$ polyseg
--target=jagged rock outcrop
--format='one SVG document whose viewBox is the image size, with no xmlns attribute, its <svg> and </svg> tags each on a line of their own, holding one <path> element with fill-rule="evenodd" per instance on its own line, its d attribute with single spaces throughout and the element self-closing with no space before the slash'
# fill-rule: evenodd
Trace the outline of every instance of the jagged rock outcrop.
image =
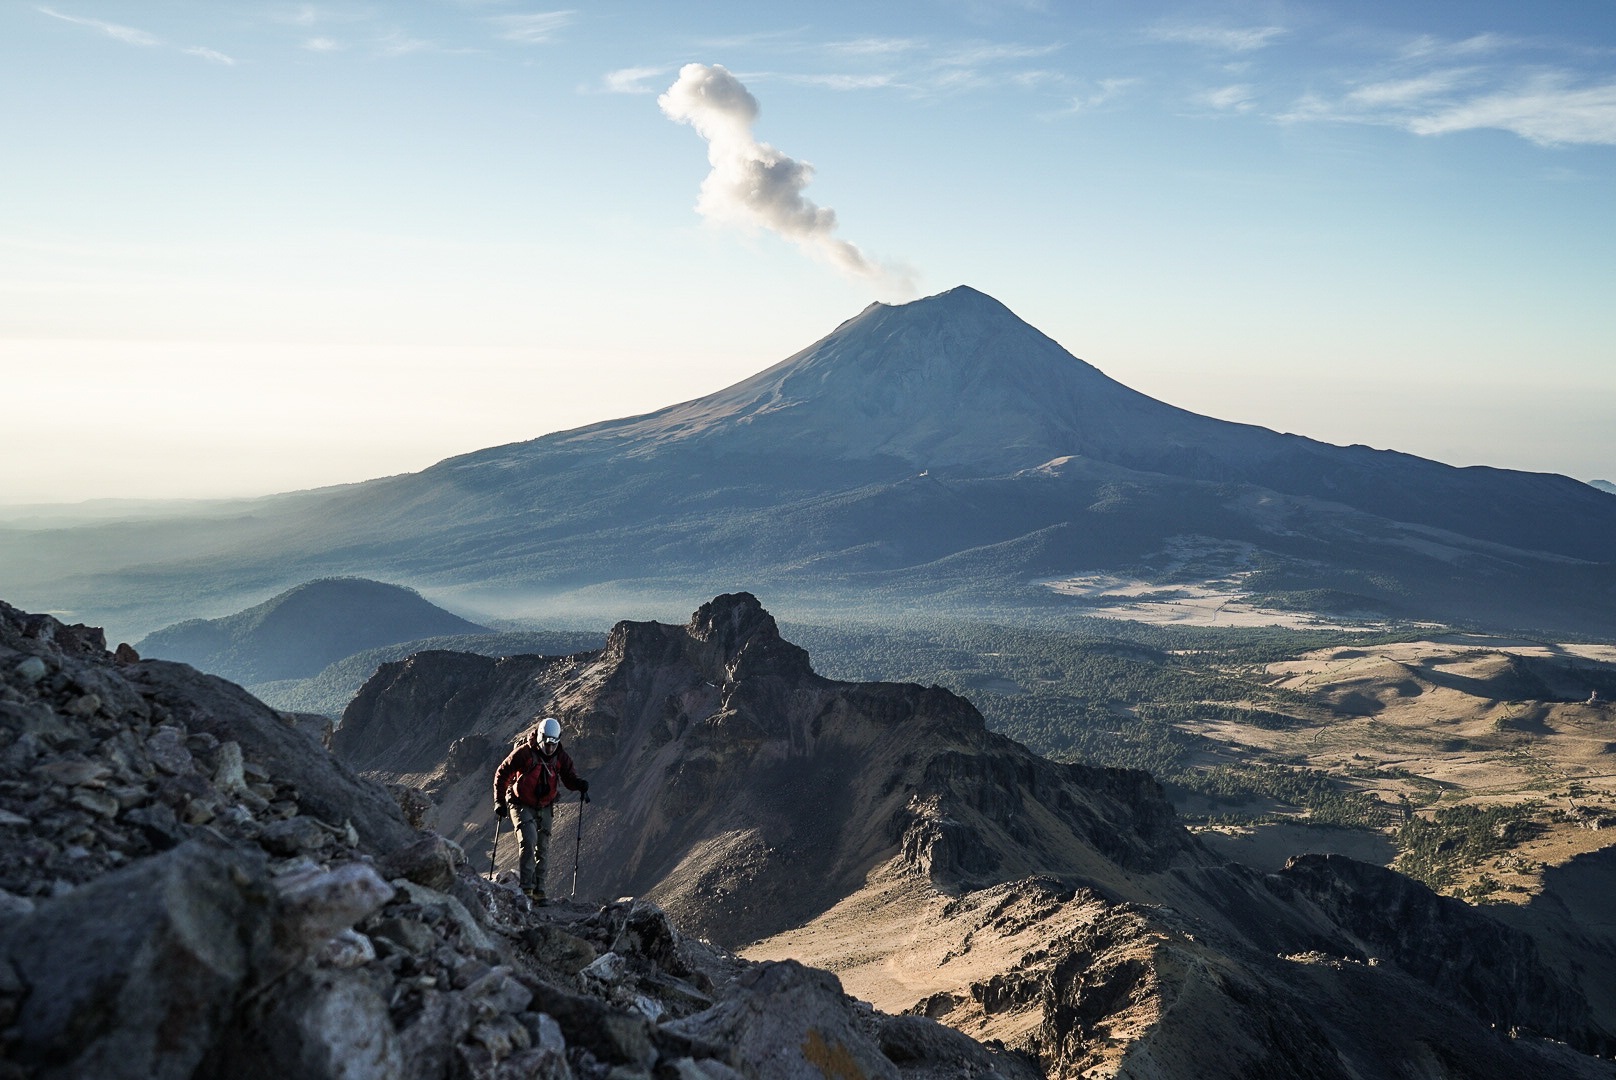
<svg viewBox="0 0 1616 1080">
<path fill-rule="evenodd" d="M 1050 763 L 987 729 L 975 706 L 938 686 L 839 683 L 814 674 L 805 651 L 783 640 L 773 618 L 750 593 L 722 595 L 698 609 L 686 626 L 624 621 L 613 628 L 601 653 L 560 659 L 516 658 L 478 664 L 483 680 L 471 690 L 463 671 L 477 659 L 429 652 L 381 669 L 346 712 L 333 746 L 356 766 L 410 774 L 447 753 L 451 740 L 479 733 L 502 745 L 541 712 L 561 717 L 569 751 L 602 797 L 588 811 L 590 861 L 580 880 L 592 895 L 653 895 L 692 930 L 731 946 L 798 925 L 857 889 L 874 866 L 897 853 L 923 873 L 951 886 L 979 884 L 1090 862 L 1137 871 L 1160 870 L 1192 846 L 1155 781 L 1143 773 Z M 473 832 L 452 833 L 463 807 L 485 823 L 489 773 L 442 783 L 442 828 L 469 844 Z M 469 719 L 451 735 L 448 714 Z"/>
<path fill-rule="evenodd" d="M 351 708 L 368 719 L 368 723 L 339 725 L 332 737 L 332 749 L 341 759 L 363 769 L 385 762 L 390 771 L 423 772 L 434 768 L 445 761 L 445 747 L 465 733 L 476 729 L 488 715 L 511 709 L 514 695 L 516 712 L 526 711 L 519 692 L 549 665 L 545 658 L 529 656 L 494 658 L 473 654 L 435 650 L 417 653 L 398 662 L 383 664 L 358 694 Z M 418 684 L 427 696 L 415 700 L 409 688 Z"/>
<path fill-rule="evenodd" d="M 1036 1075 L 1026 1059 L 873 1012 L 847 998 L 832 975 L 795 966 L 759 967 L 681 934 L 656 905 L 638 900 L 534 910 L 510 883 L 494 884 L 471 872 L 458 845 L 407 820 L 421 808 L 356 775 L 283 717 L 228 683 L 178 664 L 113 657 L 98 630 L 22 613 L 0 602 L 0 1077 L 187 1078 L 196 1076 L 488 1080 L 708 1080 L 819 1077 L 818 1055 L 863 1061 L 871 1074 L 918 1080 L 964 1075 L 1020 1080 Z M 813 1015 L 792 1017 L 802 1045 L 782 1051 L 747 1036 L 778 1001 L 814 1001 Z M 897 1023 L 904 1035 L 884 1041 L 885 1025 Z"/>
<path fill-rule="evenodd" d="M 1515 1028 L 1574 1042 L 1579 1049 L 1608 1056 L 1616 1052 L 1616 1040 L 1597 1037 L 1587 1001 L 1544 966 L 1533 939 L 1456 899 L 1436 894 L 1420 883 L 1395 872 L 1336 855 L 1309 854 L 1293 858 L 1270 882 L 1282 894 L 1292 891 L 1323 911 L 1341 934 L 1328 948 L 1331 953 L 1366 961 L 1372 957 L 1389 962 L 1496 1027 Z"/>
<path fill-rule="evenodd" d="M 1278 876 L 1221 864 L 1178 825 L 1158 785 L 1145 773 L 1054 764 L 987 730 L 971 703 L 934 686 L 842 683 L 820 677 L 752 595 L 739 592 L 705 603 L 685 626 L 620 622 L 601 652 L 488 667 L 478 698 L 490 704 L 432 749 L 414 739 L 444 705 L 469 701 L 453 656 L 427 655 L 381 671 L 345 715 L 336 745 L 368 748 L 360 764 L 384 778 L 410 774 L 433 791 L 432 821 L 471 849 L 487 835 L 489 769 L 416 771 L 421 761 L 485 741 L 497 751 L 539 714 L 555 714 L 594 798 L 581 822 L 571 801 L 558 810 L 556 837 L 582 836 L 581 893 L 642 895 L 657 899 L 680 925 L 763 960 L 805 959 L 835 969 L 845 987 L 891 1011 L 938 1019 L 979 1040 L 1000 1040 L 1037 1056 L 1048 1075 L 1178 1078 L 1445 1076 L 1498 1080 L 1521 1075 L 1612 1076 L 1605 1053 L 1614 1019 L 1535 956 L 1528 941 L 1470 906 L 1438 899 L 1395 873 L 1333 860 L 1300 860 Z M 719 1004 L 679 1031 L 746 1042 L 742 1007 Z M 887 1062 L 899 1063 L 908 1045 L 942 1045 L 891 1020 L 875 1033 Z M 871 1075 L 864 1054 L 847 1044 L 844 1067 Z M 754 971 L 748 983 L 764 993 L 773 977 Z"/>
</svg>

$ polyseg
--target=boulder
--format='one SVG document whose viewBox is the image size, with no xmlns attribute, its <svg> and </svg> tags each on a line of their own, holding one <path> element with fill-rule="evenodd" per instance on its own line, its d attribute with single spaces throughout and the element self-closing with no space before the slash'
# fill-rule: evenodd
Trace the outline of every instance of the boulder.
<svg viewBox="0 0 1616 1080">
<path fill-rule="evenodd" d="M 744 972 L 726 988 L 722 1000 L 709 1010 L 665 1026 L 680 1034 L 729 1047 L 736 1067 L 745 1075 L 764 1080 L 819 1080 L 831 1076 L 862 1080 L 897 1080 L 900 1071 L 882 1052 L 873 1032 L 855 1021 L 855 1014 L 835 975 L 787 960 L 761 964 Z"/>
<path fill-rule="evenodd" d="M 235 1080 L 281 1080 L 290 1076 L 303 1080 L 395 1080 L 405 1074 L 405 1057 L 387 1007 L 372 977 L 356 970 L 295 971 L 274 993 L 251 1005 L 240 1031 L 232 1032 L 210 1063 L 212 1075 L 230 1076 Z"/>
<path fill-rule="evenodd" d="M 3 1057 L 35 1075 L 140 1080 L 191 1078 L 230 1016 L 232 1003 L 269 946 L 275 899 L 261 857 L 193 841 L 114 873 L 39 906 L 32 914 L 0 925 L 0 954 L 26 989 L 3 1036 Z"/>
<path fill-rule="evenodd" d="M 456 878 L 457 848 L 440 835 L 427 833 L 412 843 L 390 853 L 378 862 L 377 869 L 387 879 L 402 878 L 440 892 L 448 892 L 453 886 Z M 458 863 L 466 861 L 461 857 Z"/>
</svg>

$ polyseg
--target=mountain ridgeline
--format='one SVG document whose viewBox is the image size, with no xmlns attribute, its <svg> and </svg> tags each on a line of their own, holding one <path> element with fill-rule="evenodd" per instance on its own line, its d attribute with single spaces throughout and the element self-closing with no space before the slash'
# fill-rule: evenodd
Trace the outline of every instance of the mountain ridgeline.
<svg viewBox="0 0 1616 1080">
<path fill-rule="evenodd" d="M 579 837 L 578 893 L 653 898 L 685 929 L 763 959 L 810 956 L 882 1010 L 928 1014 L 979 1040 L 999 1040 L 1036 1057 L 1048 1076 L 1340 1077 L 1407 1075 L 1407 1061 L 1440 1062 L 1442 1076 L 1608 1076 L 1616 1019 L 1601 989 L 1616 966 L 1616 941 L 1580 927 L 1581 966 L 1551 969 L 1534 937 L 1391 871 L 1332 856 L 1302 856 L 1269 876 L 1216 858 L 1179 825 L 1158 784 L 1144 772 L 1055 764 L 988 730 L 972 704 L 938 687 L 826 680 L 749 593 L 719 595 L 682 625 L 619 622 L 602 650 L 565 657 L 480 658 L 435 651 L 382 667 L 346 711 L 332 749 L 376 780 L 411 779 L 433 798 L 428 823 L 473 851 L 487 850 L 492 766 L 536 714 L 556 714 L 594 801 L 560 805 L 554 834 Z M 552 866 L 551 892 L 568 893 L 572 868 Z"/>
<path fill-rule="evenodd" d="M 797 607 L 902 602 L 1043 609 L 1078 602 L 1052 593 L 1048 580 L 1106 569 L 1163 581 L 1182 568 L 1173 552 L 1185 541 L 1241 555 L 1230 564 L 1197 570 L 1212 579 L 1241 569 L 1247 588 L 1271 604 L 1493 627 L 1616 635 L 1616 497 L 1568 477 L 1443 464 L 1388 450 L 1339 446 L 1197 415 L 1130 390 L 1074 356 L 985 294 L 963 287 L 901 306 L 875 304 L 802 352 L 717 393 L 653 412 L 454 457 L 421 472 L 263 501 L 238 517 L 185 525 L 134 522 L 92 530 L 0 530 L 0 585 L 16 598 L 154 626 L 175 619 L 198 590 L 351 573 L 459 591 L 468 603 L 618 613 L 629 599 L 713 595 L 744 584 Z"/>
<path fill-rule="evenodd" d="M 690 928 L 728 946 L 772 934 L 809 919 L 859 887 L 885 850 L 897 843 L 939 874 L 971 880 L 974 872 L 1026 874 L 1083 861 L 1069 849 L 1078 841 L 1126 868 L 1161 869 L 1188 840 L 1149 775 L 1051 763 L 988 731 L 975 707 L 945 690 L 910 685 L 841 683 L 814 675 L 805 652 L 781 638 L 773 620 L 749 593 L 721 597 L 697 612 L 688 627 L 620 622 L 601 652 L 556 660 L 534 657 L 485 658 L 441 651 L 382 667 L 345 712 L 332 749 L 357 768 L 420 776 L 457 757 L 449 749 L 460 736 L 481 736 L 495 747 L 542 708 L 567 718 L 571 752 L 596 785 L 625 795 L 603 803 L 591 828 L 593 859 L 582 881 L 590 892 L 653 895 Z M 961 812 L 947 798 L 955 791 L 991 791 L 1000 802 L 985 808 L 994 842 L 962 845 Z M 450 803 L 486 804 L 490 773 L 485 769 L 465 775 Z M 1047 806 L 1023 807 L 1024 789 L 1051 792 Z"/>
</svg>

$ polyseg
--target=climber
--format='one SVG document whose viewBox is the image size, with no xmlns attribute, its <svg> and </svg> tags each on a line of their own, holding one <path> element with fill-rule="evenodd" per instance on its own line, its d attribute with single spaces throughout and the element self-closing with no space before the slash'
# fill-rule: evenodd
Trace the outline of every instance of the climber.
<svg viewBox="0 0 1616 1080">
<path fill-rule="evenodd" d="M 556 717 L 540 717 L 496 770 L 494 784 L 495 812 L 510 818 L 520 838 L 519 878 L 522 891 L 536 906 L 548 903 L 544 889 L 547 856 L 553 820 L 553 805 L 559 794 L 558 782 L 580 793 L 581 801 L 588 802 L 588 782 L 578 776 L 573 761 L 560 743 L 561 726 Z"/>
</svg>

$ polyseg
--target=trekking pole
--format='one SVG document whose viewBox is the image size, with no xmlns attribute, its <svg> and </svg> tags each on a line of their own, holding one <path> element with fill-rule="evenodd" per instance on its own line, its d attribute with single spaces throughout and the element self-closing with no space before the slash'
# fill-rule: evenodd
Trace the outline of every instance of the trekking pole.
<svg viewBox="0 0 1616 1080">
<path fill-rule="evenodd" d="M 497 856 L 498 844 L 501 820 L 501 817 L 496 810 L 494 839 L 491 854 L 491 862 L 489 876 L 490 881 L 494 880 L 497 864 Z"/>
<path fill-rule="evenodd" d="M 575 896 L 576 892 L 581 848 L 581 844 L 583 813 L 583 807 L 589 802 L 585 793 L 580 793 L 575 851 L 574 870 L 570 896 Z"/>
</svg>

